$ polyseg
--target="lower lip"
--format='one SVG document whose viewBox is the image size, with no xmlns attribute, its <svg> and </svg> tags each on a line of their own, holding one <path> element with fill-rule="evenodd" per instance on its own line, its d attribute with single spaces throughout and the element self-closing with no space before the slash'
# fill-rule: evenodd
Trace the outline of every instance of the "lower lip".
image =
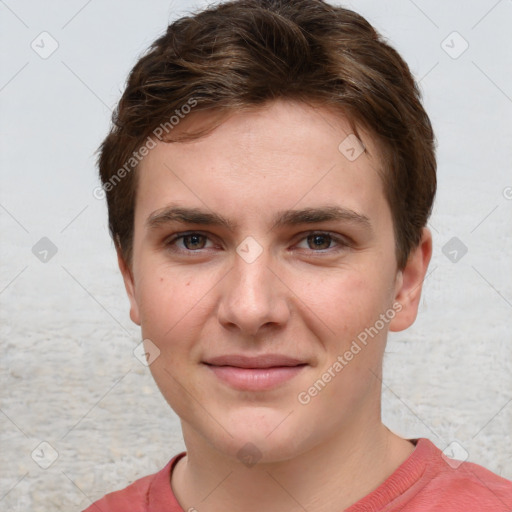
<svg viewBox="0 0 512 512">
<path fill-rule="evenodd" d="M 251 369 L 228 366 L 220 366 L 206 365 L 220 380 L 239 390 L 248 391 L 258 391 L 269 390 L 291 379 L 302 371 L 306 365 L 293 366 L 289 367 L 279 367 Z"/>
</svg>

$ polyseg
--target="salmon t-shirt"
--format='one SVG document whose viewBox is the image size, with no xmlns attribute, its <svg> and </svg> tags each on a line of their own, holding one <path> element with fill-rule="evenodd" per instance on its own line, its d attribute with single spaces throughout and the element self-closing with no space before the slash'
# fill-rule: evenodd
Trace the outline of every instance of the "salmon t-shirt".
<svg viewBox="0 0 512 512">
<path fill-rule="evenodd" d="M 503 478 L 476 464 L 448 459 L 432 442 L 425 438 L 411 441 L 417 446 L 407 460 L 400 465 L 391 476 L 372 492 L 348 508 L 345 512 L 481 512 L 512 512 L 512 482 Z M 110 493 L 94 503 L 83 512 L 185 512 L 176 499 L 171 486 L 171 476 L 173 467 L 187 452 L 181 452 L 172 458 L 163 469 L 156 473 L 137 480 L 123 490 Z"/>
</svg>

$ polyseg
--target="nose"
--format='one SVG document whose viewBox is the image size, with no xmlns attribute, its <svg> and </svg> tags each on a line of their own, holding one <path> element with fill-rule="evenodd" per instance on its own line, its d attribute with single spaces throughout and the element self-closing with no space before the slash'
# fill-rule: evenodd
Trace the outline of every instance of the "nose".
<svg viewBox="0 0 512 512">
<path fill-rule="evenodd" d="M 279 275 L 269 264 L 268 251 L 264 250 L 255 261 L 249 262 L 245 260 L 237 254 L 235 258 L 234 267 L 223 281 L 218 312 L 218 318 L 223 327 L 232 331 L 238 330 L 241 335 L 255 336 L 265 330 L 282 328 L 287 322 L 290 316 L 288 289 Z"/>
</svg>

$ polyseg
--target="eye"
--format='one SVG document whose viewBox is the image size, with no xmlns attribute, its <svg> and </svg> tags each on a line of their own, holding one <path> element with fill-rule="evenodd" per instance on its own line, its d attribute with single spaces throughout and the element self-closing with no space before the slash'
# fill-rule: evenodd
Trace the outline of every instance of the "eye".
<svg viewBox="0 0 512 512">
<path fill-rule="evenodd" d="M 187 233 L 179 234 L 174 235 L 165 242 L 165 245 L 172 250 L 180 251 L 193 252 L 207 248 L 206 245 L 207 236 L 199 232 L 191 232 Z M 182 242 L 183 246 L 180 247 L 176 242 Z"/>
<path fill-rule="evenodd" d="M 334 242 L 339 246 L 333 250 L 336 251 L 341 250 L 349 246 L 348 241 L 340 237 L 327 232 L 313 232 L 315 233 L 310 233 L 301 240 L 306 241 L 307 249 L 311 249 L 315 252 L 322 252 L 332 248 L 331 244 Z"/>
<path fill-rule="evenodd" d="M 296 247 L 309 250 L 313 252 L 322 254 L 336 252 L 343 250 L 350 246 L 349 241 L 344 238 L 328 232 L 311 232 L 302 238 Z M 207 246 L 209 240 L 213 244 L 208 236 L 200 232 L 187 232 L 174 234 L 165 241 L 165 246 L 171 251 L 191 254 L 194 253 L 199 253 L 203 250 L 213 247 L 213 245 Z M 307 246 L 300 246 L 305 242 Z"/>
</svg>

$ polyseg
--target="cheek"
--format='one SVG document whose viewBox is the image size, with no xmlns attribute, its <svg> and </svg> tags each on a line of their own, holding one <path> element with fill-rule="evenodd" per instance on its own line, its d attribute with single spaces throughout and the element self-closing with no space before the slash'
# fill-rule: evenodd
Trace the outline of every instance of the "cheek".
<svg viewBox="0 0 512 512">
<path fill-rule="evenodd" d="M 220 279 L 214 271 L 199 272 L 192 266 L 178 269 L 153 261 L 140 286 L 138 299 L 143 339 L 150 339 L 159 349 L 167 365 L 177 370 L 196 360 L 202 345 L 197 342 L 204 338 L 204 330 L 213 313 L 215 304 L 216 284 Z"/>
<path fill-rule="evenodd" d="M 377 279 L 369 272 L 360 272 L 344 270 L 331 272 L 323 278 L 307 281 L 298 293 L 303 303 L 315 313 L 320 321 L 330 328 L 330 333 L 334 338 L 347 340 L 349 336 L 357 335 L 359 331 L 375 321 L 384 306 L 385 297 Z"/>
<path fill-rule="evenodd" d="M 140 286 L 138 297 L 142 331 L 144 336 L 150 338 L 154 337 L 158 344 L 164 344 L 179 337 L 179 333 L 183 326 L 189 323 L 189 317 L 193 317 L 200 308 L 197 307 L 201 296 L 201 289 L 198 288 L 196 280 L 181 273 L 172 273 L 165 269 L 153 269 L 147 272 Z"/>
<path fill-rule="evenodd" d="M 196 403 L 206 403 L 209 398 L 208 391 L 194 381 L 190 366 L 197 361 L 197 342 L 201 337 L 201 330 L 207 320 L 207 295 L 212 286 L 206 275 L 205 279 L 186 275 L 182 272 L 173 272 L 171 277 L 169 270 L 154 273 L 154 277 L 148 277 L 140 291 L 141 317 L 141 325 L 143 337 L 152 341 L 158 348 L 160 352 L 149 368 L 154 380 L 166 401 L 182 420 L 193 423 L 204 413 Z"/>
</svg>

